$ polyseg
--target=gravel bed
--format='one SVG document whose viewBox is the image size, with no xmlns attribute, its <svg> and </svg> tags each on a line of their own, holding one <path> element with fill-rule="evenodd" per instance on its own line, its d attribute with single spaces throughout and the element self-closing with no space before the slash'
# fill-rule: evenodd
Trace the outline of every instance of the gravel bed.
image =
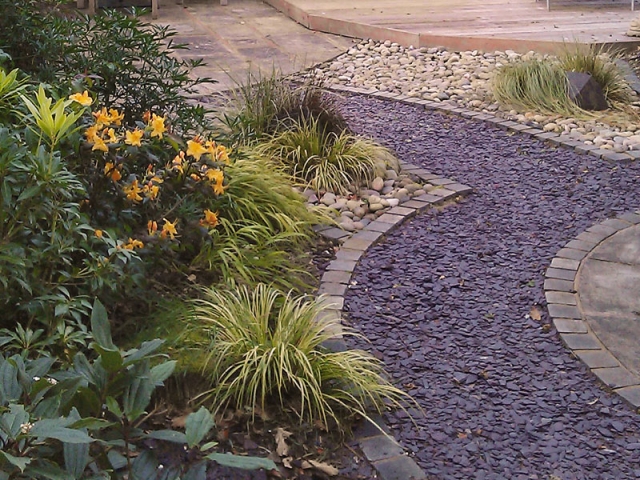
<svg viewBox="0 0 640 480">
<path fill-rule="evenodd" d="M 569 240 L 594 223 L 640 207 L 639 192 L 640 164 L 608 163 L 475 122 L 406 105 L 356 96 L 346 99 L 343 108 L 354 130 L 373 136 L 396 151 L 401 159 L 478 189 L 463 202 L 416 217 L 396 230 L 386 241 L 372 248 L 357 268 L 345 307 L 354 327 L 370 339 L 370 344 L 350 340 L 352 346 L 366 347 L 385 362 L 396 383 L 410 392 L 427 414 L 416 418 L 417 428 L 399 411 L 386 417 L 397 438 L 414 456 L 419 465 L 434 479 L 640 479 L 640 417 L 618 397 L 607 392 L 562 345 L 544 307 L 543 274 L 554 254 Z M 540 320 L 530 317 L 533 306 L 543 314 Z"/>
</svg>

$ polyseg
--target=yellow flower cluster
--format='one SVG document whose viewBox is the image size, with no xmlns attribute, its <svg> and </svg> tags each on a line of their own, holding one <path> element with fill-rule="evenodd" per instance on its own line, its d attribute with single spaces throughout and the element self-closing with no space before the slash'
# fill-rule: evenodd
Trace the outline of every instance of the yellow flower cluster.
<svg viewBox="0 0 640 480">
<path fill-rule="evenodd" d="M 196 162 L 200 162 L 203 156 L 207 155 L 212 161 L 220 163 L 228 163 L 229 159 L 228 152 L 225 146 L 221 145 L 217 145 L 215 141 L 204 141 L 199 137 L 195 137 L 194 139 L 187 142 L 187 152 L 180 151 L 166 167 L 170 171 L 177 171 L 181 174 L 185 174 L 185 168 L 189 163 L 187 157 L 192 157 Z M 211 167 L 204 163 L 190 174 L 190 178 L 197 182 L 203 180 L 207 181 L 216 195 L 223 195 L 225 190 L 224 181 L 224 172 L 220 169 Z"/>
<path fill-rule="evenodd" d="M 148 231 L 149 236 L 159 235 L 161 239 L 165 239 L 168 237 L 172 240 L 174 240 L 178 234 L 176 226 L 178 222 L 177 218 L 173 223 L 164 218 L 164 224 L 162 229 L 158 232 L 158 226 L 157 221 L 149 220 L 147 225 Z"/>
<path fill-rule="evenodd" d="M 85 137 L 87 141 L 92 147 L 93 151 L 98 151 L 109 152 L 109 145 L 116 144 L 123 138 L 117 135 L 113 127 L 120 127 L 124 118 L 124 114 L 119 112 L 115 109 L 107 110 L 104 106 L 101 110 L 92 113 L 96 122 L 85 131 Z M 127 130 L 124 133 L 124 144 L 131 146 L 141 147 L 145 132 L 149 132 L 150 137 L 155 137 L 162 139 L 164 134 L 167 130 L 165 124 L 165 118 L 157 115 L 145 114 L 147 126 L 144 130 L 137 128 L 131 131 Z M 75 94 L 77 97 L 71 99 L 81 103 L 84 99 L 83 94 Z"/>
</svg>

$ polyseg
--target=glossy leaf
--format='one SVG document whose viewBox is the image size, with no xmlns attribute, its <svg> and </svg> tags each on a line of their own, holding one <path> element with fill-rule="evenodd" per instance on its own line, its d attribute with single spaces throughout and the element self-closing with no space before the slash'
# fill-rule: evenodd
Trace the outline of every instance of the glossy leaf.
<svg viewBox="0 0 640 480">
<path fill-rule="evenodd" d="M 198 411 L 193 413 L 188 416 L 185 422 L 185 431 L 187 444 L 191 448 L 201 443 L 206 436 L 215 424 L 214 418 L 211 414 L 205 407 L 201 407 Z"/>
</svg>

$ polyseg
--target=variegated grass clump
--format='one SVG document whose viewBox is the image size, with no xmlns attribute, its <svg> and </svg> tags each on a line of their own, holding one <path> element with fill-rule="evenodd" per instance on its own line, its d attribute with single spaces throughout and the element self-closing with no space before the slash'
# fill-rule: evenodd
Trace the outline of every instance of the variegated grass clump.
<svg viewBox="0 0 640 480">
<path fill-rule="evenodd" d="M 410 397 L 388 382 L 381 362 L 363 350 L 330 351 L 323 347 L 323 343 L 337 337 L 336 320 L 318 321 L 326 306 L 317 301 L 284 293 L 267 284 L 260 284 L 252 290 L 246 287 L 224 290 L 211 288 L 204 291 L 202 298 L 193 301 L 194 311 L 192 324 L 209 332 L 211 340 L 205 371 L 210 377 L 212 389 L 201 397 L 202 401 L 219 409 L 230 405 L 239 408 L 259 406 L 264 412 L 265 405 L 276 405 L 293 410 L 300 420 L 315 421 L 339 420 L 343 415 L 358 414 L 365 417 L 372 411 L 382 412 L 388 405 L 402 407 Z"/>
<path fill-rule="evenodd" d="M 260 152 L 273 158 L 287 170 L 297 182 L 316 191 L 328 191 L 339 194 L 345 194 L 352 186 L 359 187 L 369 184 L 376 175 L 381 175 L 388 165 L 393 165 L 396 161 L 392 153 L 386 148 L 369 139 L 351 134 L 345 131 L 338 133 L 326 130 L 316 119 L 310 118 L 295 123 L 290 129 L 274 135 L 271 139 L 258 147 Z"/>
</svg>

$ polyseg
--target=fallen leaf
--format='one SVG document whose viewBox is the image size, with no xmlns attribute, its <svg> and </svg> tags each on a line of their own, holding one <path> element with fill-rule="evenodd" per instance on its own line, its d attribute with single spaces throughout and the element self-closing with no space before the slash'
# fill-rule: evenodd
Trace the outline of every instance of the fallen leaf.
<svg viewBox="0 0 640 480">
<path fill-rule="evenodd" d="M 542 318 L 542 317 L 541 313 L 537 307 L 537 306 L 534 305 L 531 309 L 529 314 L 532 319 L 536 321 L 540 321 Z"/>
<path fill-rule="evenodd" d="M 276 447 L 276 451 L 280 457 L 284 457 L 288 455 L 289 447 L 285 440 L 293 434 L 279 427 L 276 430 L 275 438 L 277 446 Z"/>
<path fill-rule="evenodd" d="M 309 464 L 314 468 L 330 476 L 335 476 L 339 474 L 339 470 L 331 465 L 325 463 L 312 460 L 308 460 Z"/>
<path fill-rule="evenodd" d="M 282 463 L 285 468 L 291 469 L 292 468 L 293 457 L 284 457 L 286 458 L 282 458 Z"/>
</svg>

